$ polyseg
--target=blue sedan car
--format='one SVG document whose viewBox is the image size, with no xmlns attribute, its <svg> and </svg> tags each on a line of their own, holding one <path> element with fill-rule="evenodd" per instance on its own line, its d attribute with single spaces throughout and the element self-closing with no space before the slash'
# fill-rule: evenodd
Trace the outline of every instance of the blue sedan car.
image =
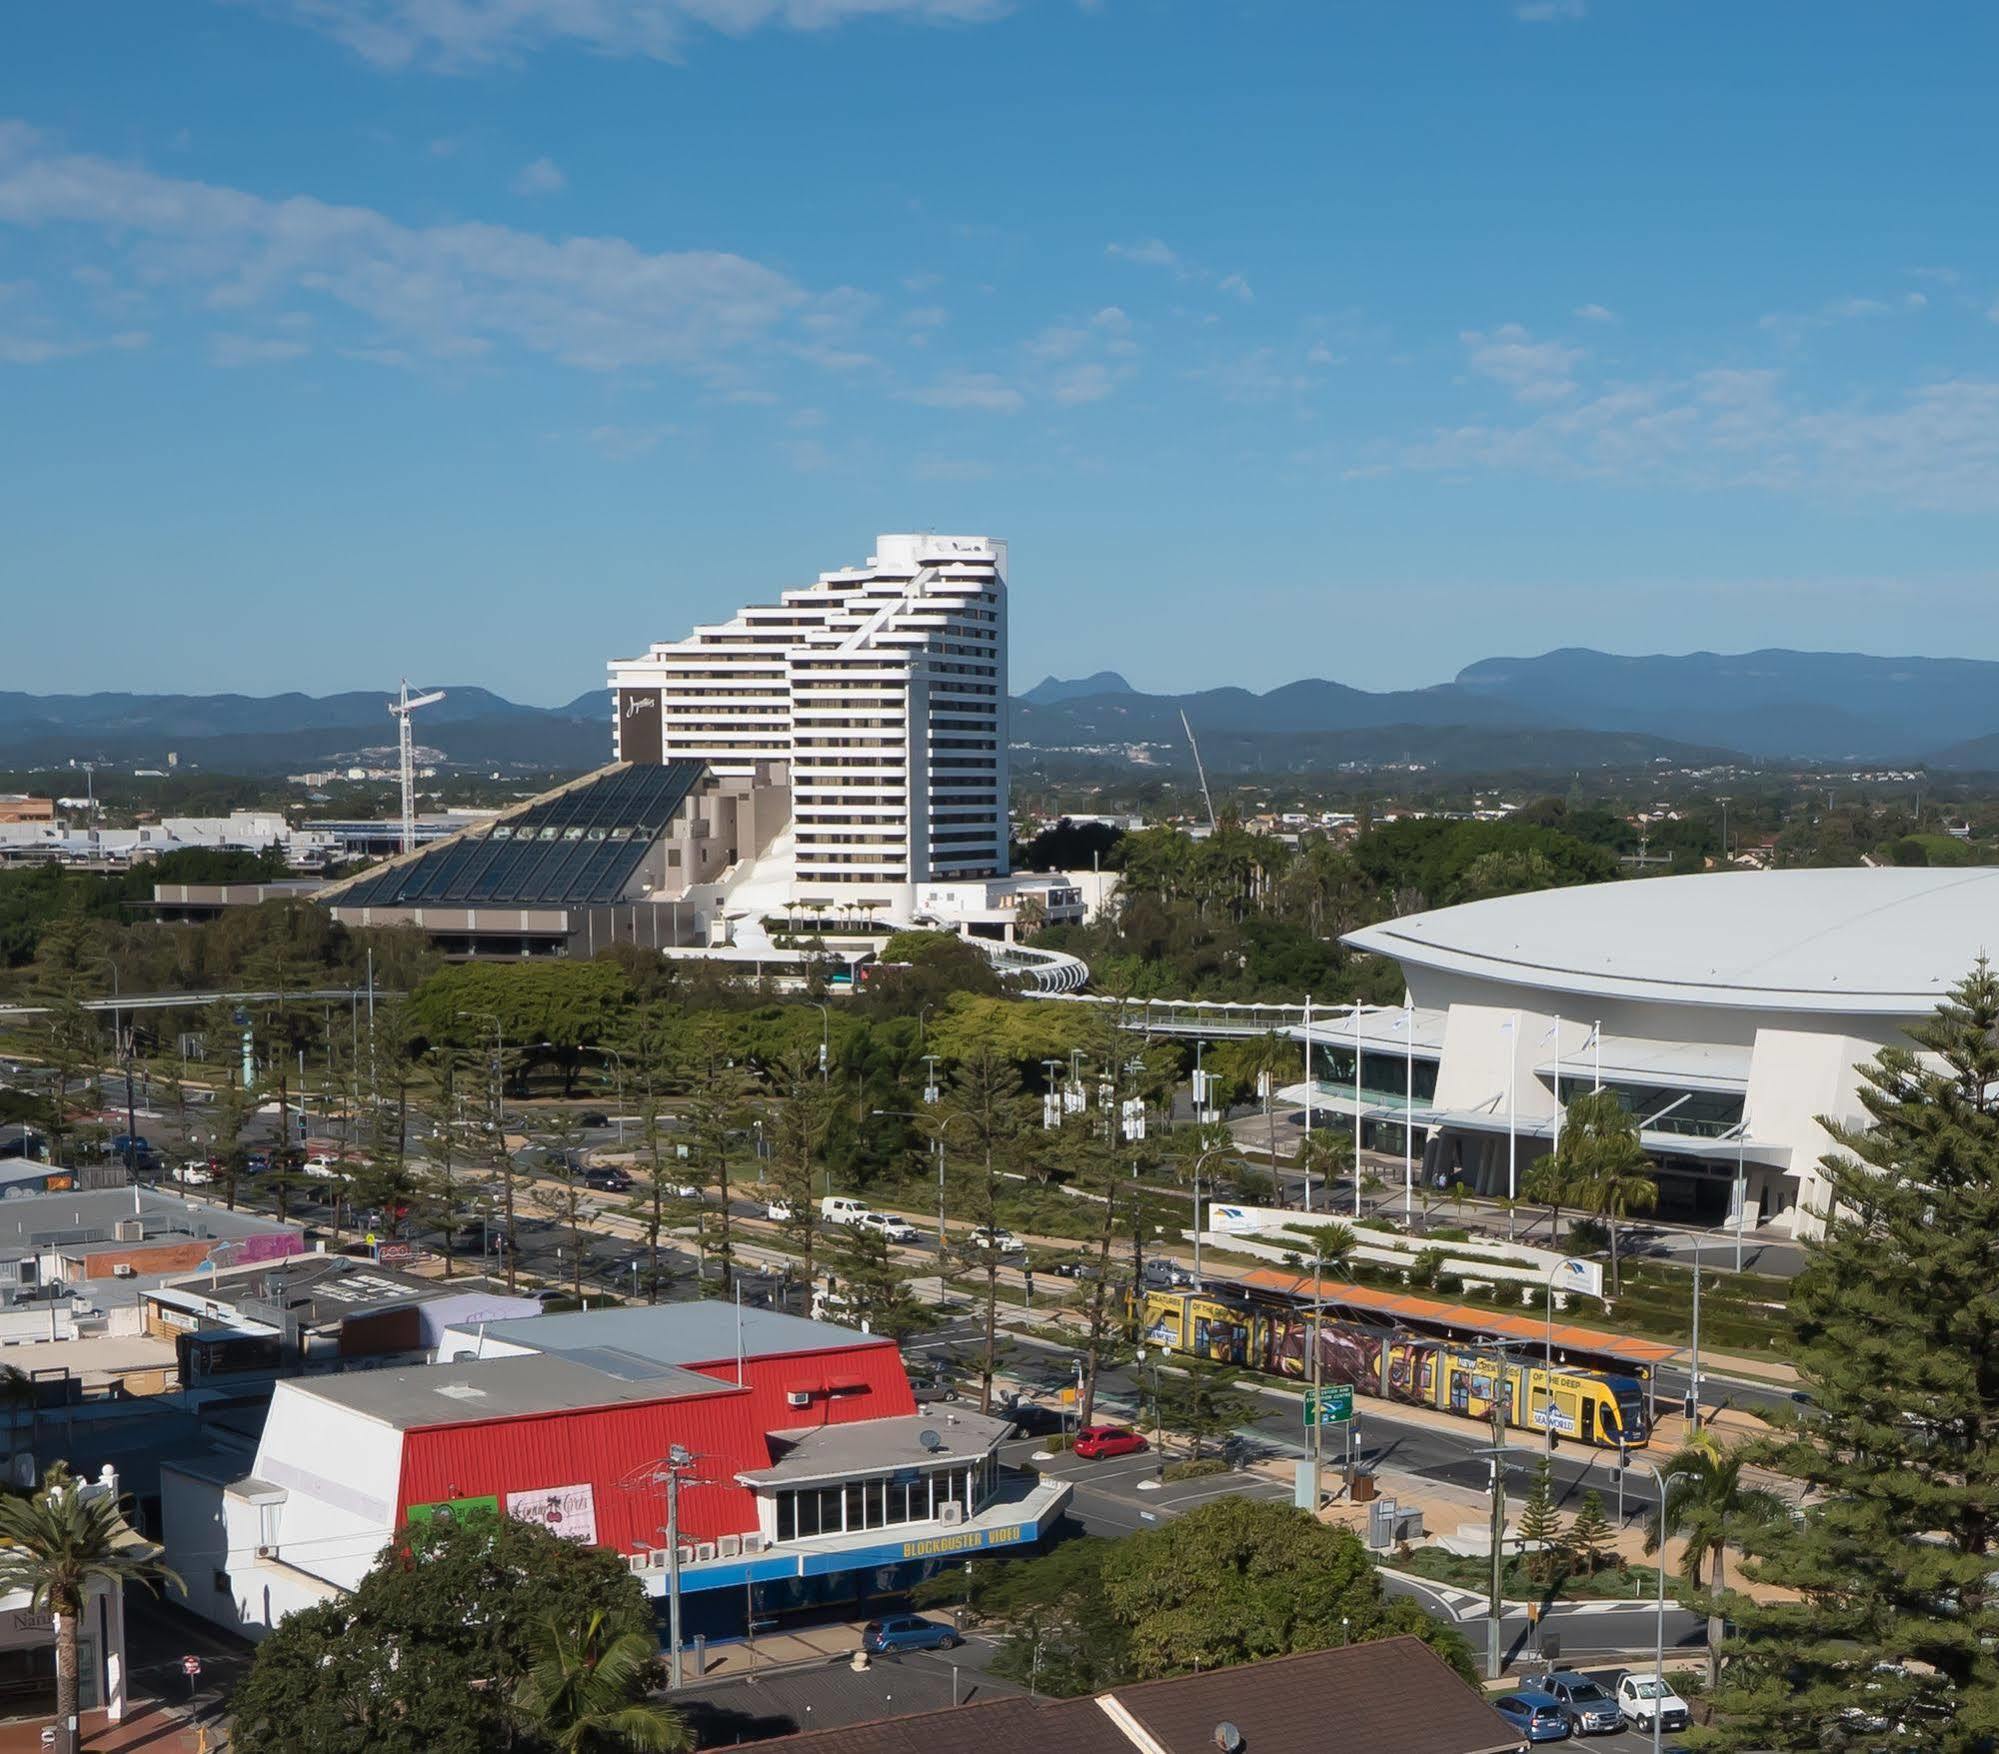
<svg viewBox="0 0 1999 1754">
<path fill-rule="evenodd" d="M 885 1654 L 913 1651 L 951 1649 L 962 1643 L 960 1635 L 950 1626 L 914 1615 L 898 1615 L 868 1622 L 862 1631 L 862 1647 L 871 1654 Z"/>
<path fill-rule="evenodd" d="M 1569 1718 L 1561 1704 L 1553 1695 L 1539 1689 L 1527 1688 L 1491 1700 L 1494 1709 L 1530 1743 L 1566 1740 L 1572 1733 Z"/>
</svg>

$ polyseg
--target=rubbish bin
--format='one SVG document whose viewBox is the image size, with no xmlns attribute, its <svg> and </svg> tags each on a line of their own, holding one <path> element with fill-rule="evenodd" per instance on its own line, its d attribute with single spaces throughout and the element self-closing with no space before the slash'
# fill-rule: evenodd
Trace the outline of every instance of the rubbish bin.
<svg viewBox="0 0 1999 1754">
<path fill-rule="evenodd" d="M 1356 1503 L 1371 1503 L 1377 1496 L 1376 1478 L 1372 1473 L 1361 1471 L 1354 1475 L 1352 1490 L 1352 1501 Z"/>
</svg>

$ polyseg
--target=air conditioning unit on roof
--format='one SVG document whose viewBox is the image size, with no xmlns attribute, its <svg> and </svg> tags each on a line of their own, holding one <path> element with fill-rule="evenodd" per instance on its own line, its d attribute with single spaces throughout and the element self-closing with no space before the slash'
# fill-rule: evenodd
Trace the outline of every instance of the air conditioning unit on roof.
<svg viewBox="0 0 1999 1754">
<path fill-rule="evenodd" d="M 716 1544 L 719 1556 L 723 1558 L 739 1558 L 743 1550 L 743 1539 L 740 1535 L 730 1534 L 721 1536 Z"/>
<path fill-rule="evenodd" d="M 698 1543 L 695 1550 L 697 1563 L 708 1563 L 713 1561 L 718 1557 L 717 1544 L 711 1541 Z"/>
<path fill-rule="evenodd" d="M 957 1524 L 964 1520 L 964 1506 L 956 1501 L 947 1501 L 941 1508 L 941 1521 L 947 1524 Z"/>
<path fill-rule="evenodd" d="M 766 1540 L 761 1532 L 745 1533 L 741 1538 L 742 1552 L 746 1555 L 755 1555 L 764 1552 L 766 1548 Z"/>
</svg>

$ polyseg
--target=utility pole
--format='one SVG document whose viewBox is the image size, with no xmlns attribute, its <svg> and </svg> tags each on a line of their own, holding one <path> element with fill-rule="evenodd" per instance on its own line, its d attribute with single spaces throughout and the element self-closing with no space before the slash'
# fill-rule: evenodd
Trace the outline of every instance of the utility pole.
<svg viewBox="0 0 1999 1754">
<path fill-rule="evenodd" d="M 1691 1432 L 1698 1433 L 1700 1426 L 1700 1299 L 1701 1280 L 1700 1239 L 1696 1236 L 1693 1243 L 1693 1291 L 1690 1392 L 1688 1400 L 1688 1419 Z"/>
<path fill-rule="evenodd" d="M 1312 1358 L 1312 1513 L 1316 1521 L 1321 1504 L 1323 1422 L 1321 1412 L 1323 1387 L 1322 1376 L 1321 1315 L 1323 1304 L 1321 1277 L 1322 1250 L 1315 1246 L 1312 1320 L 1310 1333 Z"/>
<path fill-rule="evenodd" d="M 1502 1578 L 1505 1520 L 1505 1409 L 1498 1396 L 1502 1380 L 1495 1362 L 1494 1398 L 1491 1405 L 1493 1454 L 1492 1458 L 1491 1555 L 1487 1664 L 1487 1680 L 1498 1680 L 1503 1668 L 1503 1643 L 1502 1630 L 1503 1600 Z"/>
</svg>

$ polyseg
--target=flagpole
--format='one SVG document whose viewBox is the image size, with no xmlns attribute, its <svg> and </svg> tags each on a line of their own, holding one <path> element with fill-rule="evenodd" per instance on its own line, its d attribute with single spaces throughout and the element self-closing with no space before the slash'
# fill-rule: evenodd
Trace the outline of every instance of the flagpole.
<svg viewBox="0 0 1999 1754">
<path fill-rule="evenodd" d="M 1509 1022 L 1510 1044 L 1508 1079 L 1508 1165 L 1509 1241 L 1513 1238 L 1515 1217 L 1513 1203 L 1517 1196 L 1517 1069 L 1520 1014 L 1516 1011 Z"/>
<path fill-rule="evenodd" d="M 1413 1226 L 1413 1002 L 1405 997 L 1405 1071 L 1406 1081 L 1405 1104 L 1405 1231 Z"/>
<path fill-rule="evenodd" d="M 1361 1170 L 1362 1126 L 1361 1005 L 1357 999 L 1354 1006 L 1354 1048 L 1355 1064 L 1354 1099 L 1355 1103 L 1353 1176 L 1354 1184 L 1354 1218 L 1357 1223 L 1361 1216 Z"/>
<path fill-rule="evenodd" d="M 1304 1002 L 1304 1059 L 1305 1087 L 1303 1131 L 1299 1158 L 1304 1169 L 1304 1195 L 1305 1209 L 1309 1213 L 1311 1209 L 1311 1152 L 1313 1081 L 1311 1029 L 1312 1023 L 1312 996 L 1307 992 Z M 1276 1167 L 1273 1163 L 1273 1185 L 1276 1186 Z"/>
<path fill-rule="evenodd" d="M 1563 1110 L 1562 1087 L 1562 1020 L 1559 1015 L 1555 1019 L 1554 1093 L 1556 1105 L 1554 1118 L 1552 1152 L 1559 1153 Z"/>
<path fill-rule="evenodd" d="M 1601 1030 L 1600 1019 L 1592 1023 L 1593 1071 L 1593 1089 L 1599 1093 L 1601 1089 Z"/>
</svg>

